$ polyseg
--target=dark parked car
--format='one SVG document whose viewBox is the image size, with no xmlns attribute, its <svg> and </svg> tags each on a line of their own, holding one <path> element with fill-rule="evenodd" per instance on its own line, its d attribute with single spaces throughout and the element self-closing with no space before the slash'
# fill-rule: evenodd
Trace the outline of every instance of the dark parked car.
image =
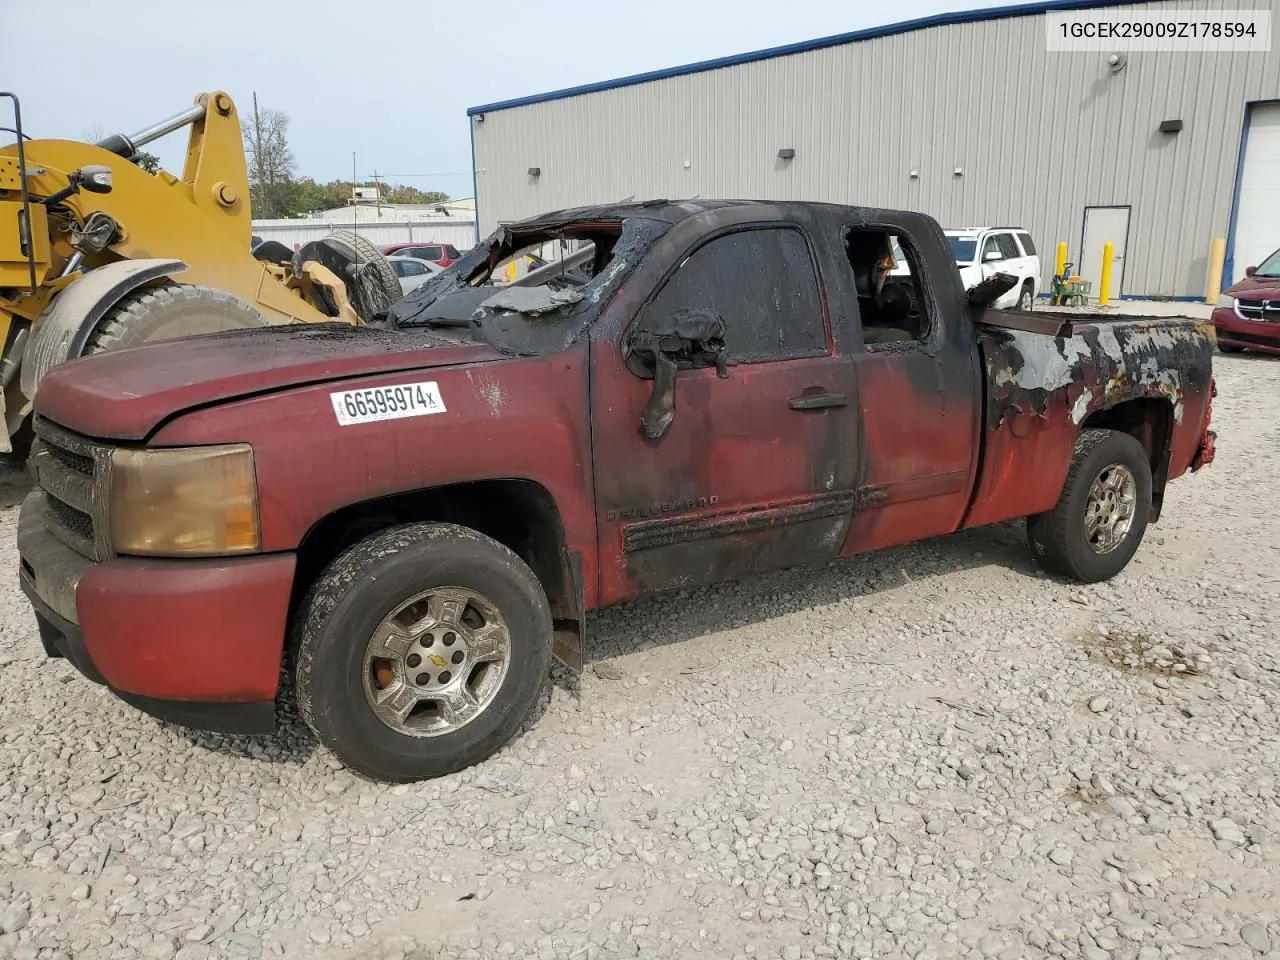
<svg viewBox="0 0 1280 960">
<path fill-rule="evenodd" d="M 1239 352 L 1246 349 L 1273 354 L 1280 354 L 1280 250 L 1276 250 L 1257 267 L 1247 267 L 1245 278 L 1226 290 L 1212 316 L 1219 346 L 1224 352 Z"/>
</svg>

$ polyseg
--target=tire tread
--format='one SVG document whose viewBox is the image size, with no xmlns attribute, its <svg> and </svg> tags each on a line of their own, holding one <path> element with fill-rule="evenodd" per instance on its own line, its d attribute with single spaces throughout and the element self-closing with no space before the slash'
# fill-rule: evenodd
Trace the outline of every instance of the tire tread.
<svg viewBox="0 0 1280 960">
<path fill-rule="evenodd" d="M 535 652 L 536 696 L 540 696 L 549 679 L 551 622 L 550 609 L 539 581 L 525 562 L 508 547 L 470 528 L 447 523 L 419 522 L 397 526 L 373 534 L 348 548 L 323 571 L 308 591 L 298 614 L 289 644 L 294 657 L 295 695 L 299 715 L 323 745 L 345 763 L 367 774 L 386 780 L 413 780 L 394 771 L 374 770 L 364 758 L 353 754 L 334 729 L 329 717 L 319 714 L 315 696 L 320 639 L 329 620 L 358 582 L 368 580 L 375 565 L 409 548 L 425 543 L 469 541 L 496 563 L 530 596 L 538 598 L 535 628 L 549 641 Z M 432 776 L 444 775 L 476 762 L 483 757 L 460 756 L 430 772 Z M 497 749 L 518 731 L 499 730 L 487 752 Z"/>
<path fill-rule="evenodd" d="M 1052 573 L 1082 582 L 1093 582 L 1113 576 L 1128 563 L 1137 544 L 1132 549 L 1122 546 L 1117 549 L 1130 553 L 1118 569 L 1098 575 L 1098 571 L 1084 569 L 1073 554 L 1073 539 L 1081 532 L 1073 529 L 1078 525 L 1072 507 L 1083 486 L 1092 482 L 1090 458 L 1096 449 L 1106 443 L 1113 443 L 1133 456 L 1148 473 L 1145 479 L 1136 476 L 1140 492 L 1145 485 L 1148 503 L 1137 503 L 1135 518 L 1136 531 L 1131 529 L 1129 536 L 1140 542 L 1146 526 L 1146 512 L 1150 506 L 1150 491 L 1149 464 L 1145 450 L 1137 440 L 1127 433 L 1097 428 L 1087 428 L 1081 431 L 1076 439 L 1071 463 L 1058 501 L 1052 510 L 1027 518 L 1027 533 L 1034 553 L 1045 569 Z"/>
</svg>

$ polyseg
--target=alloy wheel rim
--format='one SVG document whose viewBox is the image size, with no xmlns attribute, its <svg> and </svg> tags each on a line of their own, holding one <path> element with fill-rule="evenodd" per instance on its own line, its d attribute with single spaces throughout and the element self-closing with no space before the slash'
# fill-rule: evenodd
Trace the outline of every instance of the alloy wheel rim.
<svg viewBox="0 0 1280 960">
<path fill-rule="evenodd" d="M 363 685 L 367 704 L 380 722 L 397 733 L 414 737 L 434 737 L 456 732 L 490 707 L 506 674 L 511 658 L 510 630 L 500 611 L 489 599 L 472 589 L 457 587 L 433 587 L 400 604 L 380 622 L 367 643 L 363 664 Z"/>
<path fill-rule="evenodd" d="M 1111 553 L 1125 541 L 1131 529 L 1136 512 L 1137 486 L 1132 470 L 1121 464 L 1111 464 L 1103 469 L 1091 484 L 1086 501 L 1084 521 L 1086 539 L 1095 554 L 1103 555 Z"/>
</svg>

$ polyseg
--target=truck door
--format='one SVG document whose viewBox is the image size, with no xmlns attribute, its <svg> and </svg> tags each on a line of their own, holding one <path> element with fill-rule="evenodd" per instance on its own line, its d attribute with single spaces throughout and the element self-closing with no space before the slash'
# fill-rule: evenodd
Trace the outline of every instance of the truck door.
<svg viewBox="0 0 1280 960">
<path fill-rule="evenodd" d="M 793 223 L 753 223 L 696 230 L 685 220 L 663 239 L 629 281 L 633 306 L 592 331 L 592 442 L 600 550 L 602 603 L 669 588 L 706 583 L 837 556 L 852 514 L 858 445 L 858 414 L 852 358 L 835 348 L 815 249 L 809 235 Z M 722 379 L 713 365 L 680 360 L 674 380 L 674 414 L 659 439 L 647 438 L 640 426 L 656 382 L 633 345 L 671 326 L 674 315 L 692 309 L 722 319 L 727 362 Z"/>
<path fill-rule="evenodd" d="M 862 344 L 855 348 L 864 449 L 858 500 L 860 507 L 846 539 L 845 552 L 857 552 L 945 533 L 957 528 L 966 509 L 977 467 L 980 365 L 955 265 L 940 236 L 912 218 L 882 225 L 850 224 L 843 227 L 843 239 L 855 295 Z M 878 266 L 895 242 L 905 255 L 907 270 L 895 262 L 887 272 Z"/>
</svg>

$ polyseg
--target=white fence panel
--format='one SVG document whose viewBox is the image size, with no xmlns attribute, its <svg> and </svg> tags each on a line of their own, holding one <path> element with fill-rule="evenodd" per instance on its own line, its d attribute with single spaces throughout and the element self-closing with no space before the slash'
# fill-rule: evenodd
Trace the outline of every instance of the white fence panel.
<svg viewBox="0 0 1280 960">
<path fill-rule="evenodd" d="M 354 229 L 379 247 L 397 243 L 420 242 L 450 243 L 460 251 L 468 250 L 476 244 L 475 222 L 471 221 L 437 219 L 409 221 L 388 221 L 366 220 L 362 217 L 353 223 L 349 221 L 299 219 L 261 220 L 253 221 L 253 234 L 265 240 L 276 240 L 295 250 L 304 243 L 324 238 L 334 231 Z"/>
</svg>

